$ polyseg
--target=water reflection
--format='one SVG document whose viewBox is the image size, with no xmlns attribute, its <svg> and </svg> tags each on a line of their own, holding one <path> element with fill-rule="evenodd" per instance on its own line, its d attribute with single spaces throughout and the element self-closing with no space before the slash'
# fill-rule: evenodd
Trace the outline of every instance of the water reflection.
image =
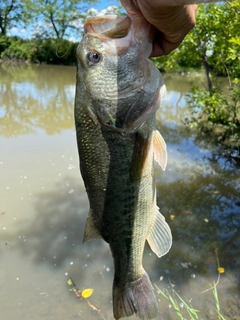
<svg viewBox="0 0 240 320">
<path fill-rule="evenodd" d="M 49 135 L 55 134 L 60 132 L 64 129 L 72 128 L 73 124 L 72 113 L 72 109 L 75 91 L 74 81 L 74 67 L 70 68 L 73 72 L 69 72 L 69 67 L 59 66 L 57 67 L 51 66 L 19 65 L 15 66 L 11 64 L 2 64 L 0 67 L 1 80 L 0 81 L 0 135 L 7 137 L 14 137 L 25 134 L 34 133 L 39 129 L 43 130 Z"/>
<path fill-rule="evenodd" d="M 94 294 L 91 301 L 102 310 L 104 317 L 108 320 L 112 319 L 111 291 L 113 275 L 112 258 L 107 244 L 102 241 L 92 241 L 82 246 L 82 239 L 88 208 L 88 202 L 82 181 L 80 177 L 73 119 L 73 105 L 75 86 L 75 68 L 62 66 L 0 65 L 0 174 L 1 178 L 0 191 L 1 196 L 0 209 L 0 238 L 0 289 L 1 310 L 4 320 L 16 318 L 27 319 L 65 319 L 99 319 L 98 314 L 89 308 L 87 304 L 74 300 L 68 291 L 65 274 L 70 274 L 80 288 L 94 287 Z M 163 106 L 157 116 L 159 128 L 168 145 L 169 163 L 165 174 L 156 168 L 157 176 L 158 204 L 171 227 L 173 235 L 173 247 L 167 255 L 159 260 L 147 247 L 144 256 L 144 265 L 154 283 L 162 288 L 169 287 L 169 279 L 179 293 L 192 299 L 193 306 L 202 310 L 212 310 L 213 304 L 212 293 L 198 294 L 202 291 L 210 287 L 217 278 L 217 263 L 215 251 L 217 247 L 220 264 L 226 269 L 218 285 L 219 295 L 222 299 L 222 307 L 233 320 L 239 312 L 240 224 L 240 169 L 238 164 L 218 156 L 198 145 L 194 137 L 185 131 L 181 123 L 187 112 L 184 94 L 188 92 L 192 78 L 186 77 L 165 75 L 165 80 L 168 90 L 168 95 Z M 166 300 L 160 298 L 160 313 L 157 319 L 179 319 Z M 201 78 L 195 80 L 202 82 Z"/>
<path fill-rule="evenodd" d="M 216 262 L 214 251 L 215 248 L 219 248 L 219 252 L 223 256 L 221 260 L 222 264 L 229 270 L 235 270 L 235 275 L 239 280 L 239 274 L 238 269 L 233 260 L 230 264 L 225 261 L 224 256 L 232 251 L 234 247 L 234 239 L 240 238 L 239 228 L 240 224 L 239 206 L 238 206 L 240 187 L 240 177 L 236 178 L 236 167 L 231 164 L 222 166 L 214 156 L 198 159 L 194 159 L 194 162 L 181 160 L 181 167 L 171 162 L 172 171 L 177 169 L 178 175 L 174 181 L 166 183 L 158 182 L 159 204 L 165 211 L 175 216 L 173 221 L 170 222 L 173 233 L 174 245 L 170 253 L 169 258 L 174 257 L 182 261 L 182 257 L 193 264 L 199 264 L 199 272 L 202 272 L 204 267 L 208 267 L 206 263 L 208 257 L 212 257 Z M 172 268 L 172 277 L 177 276 L 177 269 Z M 232 243 L 233 246 L 225 245 Z"/>
<path fill-rule="evenodd" d="M 209 299 L 209 303 L 201 304 L 203 298 L 199 293 L 211 287 L 218 278 L 216 248 L 221 266 L 225 267 L 225 271 L 218 286 L 219 293 L 225 300 L 221 301 L 224 308 L 229 308 L 229 315 L 236 316 L 236 309 L 239 314 L 240 275 L 239 271 L 240 265 L 240 208 L 239 204 L 240 194 L 240 168 L 238 163 L 231 159 L 225 159 L 219 155 L 215 155 L 208 151 L 194 144 L 195 138 L 188 135 L 181 125 L 170 126 L 161 124 L 168 147 L 170 157 L 168 170 L 170 171 L 166 180 L 158 176 L 157 183 L 159 206 L 163 212 L 168 213 L 168 219 L 173 235 L 173 246 L 167 257 L 155 263 L 155 269 L 163 269 L 162 276 L 169 278 L 178 289 L 181 287 L 181 293 L 188 296 L 194 286 L 194 292 L 199 298 L 199 304 L 203 308 L 209 310 L 212 298 L 211 291 L 206 293 L 204 299 Z M 239 306 L 234 309 L 234 305 Z"/>
</svg>

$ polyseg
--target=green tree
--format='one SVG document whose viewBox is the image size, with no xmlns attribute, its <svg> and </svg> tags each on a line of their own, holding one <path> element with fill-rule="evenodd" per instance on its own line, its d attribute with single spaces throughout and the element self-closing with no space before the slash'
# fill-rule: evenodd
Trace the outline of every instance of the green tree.
<svg viewBox="0 0 240 320">
<path fill-rule="evenodd" d="M 234 0 L 230 2 L 221 2 L 218 4 L 207 4 L 198 6 L 197 17 L 197 22 L 196 26 L 187 36 L 180 47 L 167 57 L 159 58 L 156 61 L 160 67 L 163 67 L 168 70 L 175 69 L 179 66 L 182 67 L 199 67 L 203 66 L 205 70 L 207 78 L 209 91 L 211 91 L 213 87 L 210 74 L 211 72 L 217 75 L 228 76 L 232 79 L 240 77 L 240 25 L 239 21 L 240 9 L 240 4 L 239 0 Z"/>
<path fill-rule="evenodd" d="M 72 29 L 79 29 L 82 25 L 82 20 L 86 15 L 82 13 L 87 10 L 83 2 L 78 0 L 43 0 L 41 1 L 27 0 L 27 8 L 28 12 L 37 23 L 42 20 L 46 27 L 45 32 L 47 29 L 47 36 L 54 36 L 57 38 L 63 38 L 69 36 L 69 31 Z M 89 0 L 88 4 L 96 2 L 98 0 Z M 41 32 L 44 33 L 44 28 L 42 28 Z"/>
<path fill-rule="evenodd" d="M 196 26 L 187 36 L 180 47 L 167 57 L 156 59 L 159 67 L 164 66 L 167 70 L 176 69 L 176 66 L 185 67 L 203 67 L 205 71 L 207 82 L 207 89 L 205 90 L 196 86 L 196 79 L 190 94 L 188 95 L 187 100 L 189 105 L 190 113 L 186 121 L 187 125 L 191 128 L 196 127 L 198 136 L 220 147 L 221 145 L 232 148 L 239 148 L 240 134 L 240 95 L 239 86 L 231 84 L 237 82 L 240 77 L 240 25 L 239 21 L 240 11 L 240 4 L 239 0 L 234 0 L 230 2 L 221 2 L 218 4 L 199 5 L 197 15 L 197 22 Z M 218 76 L 227 76 L 229 80 L 229 88 L 222 86 L 216 78 L 212 78 L 211 74 Z"/>
<path fill-rule="evenodd" d="M 19 22 L 22 21 L 22 18 L 24 3 L 22 0 L 0 0 L 0 35 L 6 35 L 8 30 L 18 24 L 19 26 Z"/>
</svg>

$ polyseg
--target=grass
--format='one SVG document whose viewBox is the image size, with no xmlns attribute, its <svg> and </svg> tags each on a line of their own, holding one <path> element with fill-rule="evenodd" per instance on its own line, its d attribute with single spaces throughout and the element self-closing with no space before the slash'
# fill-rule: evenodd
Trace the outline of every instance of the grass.
<svg viewBox="0 0 240 320">
<path fill-rule="evenodd" d="M 212 290 L 216 305 L 217 314 L 218 316 L 218 320 L 225 320 L 227 319 L 223 317 L 220 312 L 220 305 L 218 297 L 217 289 L 216 285 Z"/>
<path fill-rule="evenodd" d="M 184 320 L 196 320 L 207 319 L 228 320 L 221 314 L 220 309 L 220 305 L 218 295 L 217 288 L 218 287 L 214 286 L 211 288 L 213 295 L 214 300 L 216 309 L 216 316 L 210 315 L 205 311 L 201 311 L 194 308 L 188 300 L 187 298 L 184 298 L 179 295 L 172 287 L 171 282 L 170 284 L 171 288 L 171 292 L 167 291 L 166 289 L 164 293 L 156 284 L 155 287 L 156 287 L 159 294 L 165 299 L 169 301 L 171 305 L 174 309 L 179 319 Z M 188 318 L 187 319 L 185 315 L 186 313 L 188 314 Z"/>
<path fill-rule="evenodd" d="M 161 294 L 164 298 L 170 302 L 176 312 L 176 313 L 181 320 L 185 320 L 187 318 L 185 318 L 181 309 L 184 307 L 190 317 L 191 320 L 201 319 L 198 316 L 199 310 L 193 308 L 190 303 L 186 298 L 184 299 L 172 288 L 170 293 L 167 289 L 165 294 L 156 284 L 155 286 L 159 294 Z"/>
</svg>

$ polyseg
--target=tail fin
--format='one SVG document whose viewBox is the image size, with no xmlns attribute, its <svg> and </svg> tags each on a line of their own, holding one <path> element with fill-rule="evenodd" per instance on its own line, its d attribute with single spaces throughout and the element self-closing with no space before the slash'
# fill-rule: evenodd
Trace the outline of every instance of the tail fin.
<svg viewBox="0 0 240 320">
<path fill-rule="evenodd" d="M 113 283 L 113 311 L 115 319 L 119 319 L 123 317 L 129 317 L 135 313 L 139 318 L 143 320 L 148 320 L 153 319 L 157 316 L 158 307 L 153 287 L 149 278 L 146 272 L 140 278 L 133 282 L 127 283 L 123 286 L 119 286 L 118 284 Z"/>
</svg>

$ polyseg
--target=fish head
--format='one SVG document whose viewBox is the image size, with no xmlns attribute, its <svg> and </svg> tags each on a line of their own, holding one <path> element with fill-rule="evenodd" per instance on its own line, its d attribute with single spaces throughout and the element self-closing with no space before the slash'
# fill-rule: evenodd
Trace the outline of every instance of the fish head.
<svg viewBox="0 0 240 320">
<path fill-rule="evenodd" d="M 127 16 L 101 16 L 87 19 L 84 26 L 84 35 L 82 40 L 77 49 L 77 64 L 78 66 L 76 100 L 78 96 L 78 90 L 85 93 L 88 101 L 88 111 L 94 120 L 99 122 L 110 129 L 122 131 L 127 131 L 134 130 L 143 122 L 153 114 L 156 110 L 155 104 L 158 99 L 158 95 L 159 87 L 163 84 L 160 73 L 153 63 L 148 58 L 152 50 L 152 43 L 154 36 L 154 32 L 150 24 L 144 19 L 140 17 L 131 18 Z"/>
</svg>

